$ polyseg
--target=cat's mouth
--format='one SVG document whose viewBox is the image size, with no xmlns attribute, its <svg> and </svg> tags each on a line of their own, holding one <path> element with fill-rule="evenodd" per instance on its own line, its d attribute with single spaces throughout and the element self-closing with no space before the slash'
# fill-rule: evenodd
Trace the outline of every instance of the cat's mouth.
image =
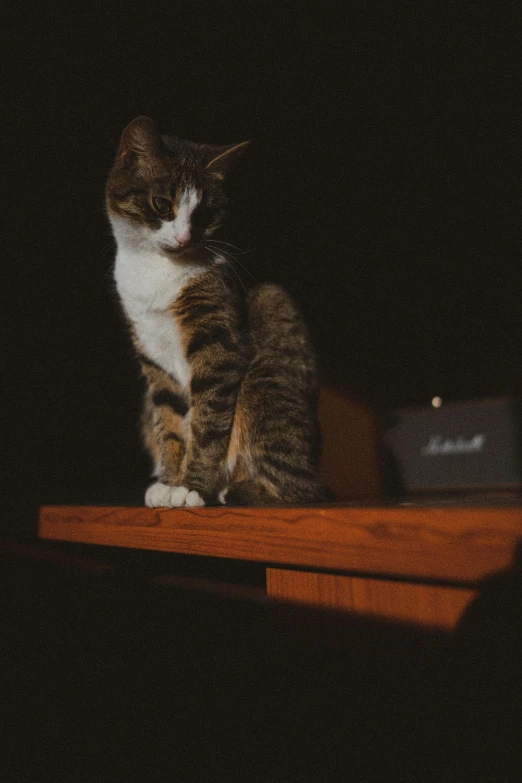
<svg viewBox="0 0 522 783">
<path fill-rule="evenodd" d="M 163 243 L 159 246 L 162 252 L 163 252 L 170 257 L 177 260 L 190 260 L 196 253 L 199 257 L 201 253 L 201 243 L 195 241 L 185 246 L 177 245 L 171 245 L 167 243 Z"/>
<path fill-rule="evenodd" d="M 177 245 L 161 244 L 160 247 L 161 250 L 170 256 L 185 256 L 191 254 L 195 248 L 194 244 L 187 245 L 185 246 Z"/>
<path fill-rule="evenodd" d="M 163 251 L 171 253 L 177 253 L 186 251 L 191 246 L 172 245 L 167 243 L 163 243 L 159 245 Z"/>
</svg>

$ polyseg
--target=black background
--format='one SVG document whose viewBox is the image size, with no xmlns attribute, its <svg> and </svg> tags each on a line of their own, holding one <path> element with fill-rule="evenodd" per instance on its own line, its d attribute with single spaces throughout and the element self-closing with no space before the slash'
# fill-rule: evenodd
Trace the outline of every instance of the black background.
<svg viewBox="0 0 522 783">
<path fill-rule="evenodd" d="M 4 229 L 1 290 L 0 487 L 8 528 L 30 530 L 39 503 L 141 502 L 148 467 L 139 447 L 137 425 L 140 391 L 137 369 L 112 289 L 113 244 L 104 213 L 104 184 L 122 128 L 139 113 L 153 116 L 162 131 L 213 144 L 255 140 L 234 182 L 235 201 L 228 238 L 248 253 L 242 258 L 257 279 L 269 277 L 286 285 L 304 308 L 321 361 L 323 376 L 379 408 L 426 402 L 435 394 L 454 400 L 521 392 L 520 77 L 518 10 L 515 2 L 388 4 L 365 0 L 334 10 L 325 5 L 254 3 L 177 3 L 134 7 L 129 3 L 80 9 L 74 4 L 55 3 L 37 10 L 22 3 L 4 14 Z"/>
</svg>

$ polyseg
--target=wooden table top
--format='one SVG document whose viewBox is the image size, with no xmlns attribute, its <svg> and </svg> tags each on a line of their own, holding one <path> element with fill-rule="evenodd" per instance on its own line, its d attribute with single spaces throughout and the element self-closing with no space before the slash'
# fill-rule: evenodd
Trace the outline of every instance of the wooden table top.
<svg viewBox="0 0 522 783">
<path fill-rule="evenodd" d="M 45 539 L 247 560 L 276 565 L 313 569 L 335 573 L 374 574 L 475 585 L 491 574 L 513 566 L 522 540 L 522 505 L 519 499 L 511 497 L 476 498 L 472 502 L 448 498 L 390 503 L 329 504 L 316 506 L 226 507 L 167 509 L 150 509 L 143 507 L 63 506 L 45 506 L 40 509 L 39 536 Z"/>
</svg>

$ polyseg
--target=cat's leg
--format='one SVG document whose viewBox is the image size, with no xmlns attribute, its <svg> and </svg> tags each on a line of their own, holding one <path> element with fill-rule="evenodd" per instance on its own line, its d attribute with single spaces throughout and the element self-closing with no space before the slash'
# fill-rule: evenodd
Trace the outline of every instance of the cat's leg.
<svg viewBox="0 0 522 783">
<path fill-rule="evenodd" d="M 187 425 L 188 403 L 179 384 L 159 367 L 145 357 L 141 357 L 142 367 L 147 383 L 144 408 L 142 418 L 142 434 L 145 445 L 154 463 L 154 475 L 158 480 L 147 489 L 145 496 L 145 504 L 150 507 L 174 507 L 186 505 L 188 490 L 181 485 L 181 469 L 185 452 L 185 444 Z"/>
<path fill-rule="evenodd" d="M 240 482 L 234 482 L 222 493 L 222 502 L 226 505 L 246 505 L 250 506 L 263 505 L 276 505 L 283 502 L 281 496 L 270 487 L 264 485 L 260 480 L 249 480 Z"/>
<path fill-rule="evenodd" d="M 320 436 L 316 413 L 317 383 L 315 360 L 302 316 L 286 292 L 277 285 L 263 284 L 253 290 L 249 300 L 251 335 L 255 353 L 240 390 L 237 405 L 240 415 L 236 418 L 240 432 L 232 434 L 231 446 L 238 442 L 237 453 L 241 456 L 228 493 L 223 495 L 225 502 L 267 503 L 288 502 L 301 503 L 322 501 L 326 498 L 326 493 L 319 481 L 317 473 L 320 441 Z"/>
<path fill-rule="evenodd" d="M 174 311 L 178 323 L 191 373 L 190 388 L 190 424 L 182 470 L 182 483 L 188 492 L 186 504 L 190 505 L 200 499 L 206 503 L 217 503 L 219 493 L 226 485 L 228 478 L 226 458 L 235 411 L 238 392 L 245 370 L 244 345 L 242 341 L 238 306 L 217 275 L 210 274 L 185 287 L 177 302 Z"/>
</svg>

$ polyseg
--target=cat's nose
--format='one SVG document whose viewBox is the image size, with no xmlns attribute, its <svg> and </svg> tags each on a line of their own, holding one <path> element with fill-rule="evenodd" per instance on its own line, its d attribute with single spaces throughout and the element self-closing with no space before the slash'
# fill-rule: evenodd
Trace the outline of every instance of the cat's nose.
<svg viewBox="0 0 522 783">
<path fill-rule="evenodd" d="M 190 231 L 184 231 L 182 232 L 175 232 L 174 237 L 178 244 L 184 247 L 189 244 L 191 240 L 191 236 Z"/>
</svg>

